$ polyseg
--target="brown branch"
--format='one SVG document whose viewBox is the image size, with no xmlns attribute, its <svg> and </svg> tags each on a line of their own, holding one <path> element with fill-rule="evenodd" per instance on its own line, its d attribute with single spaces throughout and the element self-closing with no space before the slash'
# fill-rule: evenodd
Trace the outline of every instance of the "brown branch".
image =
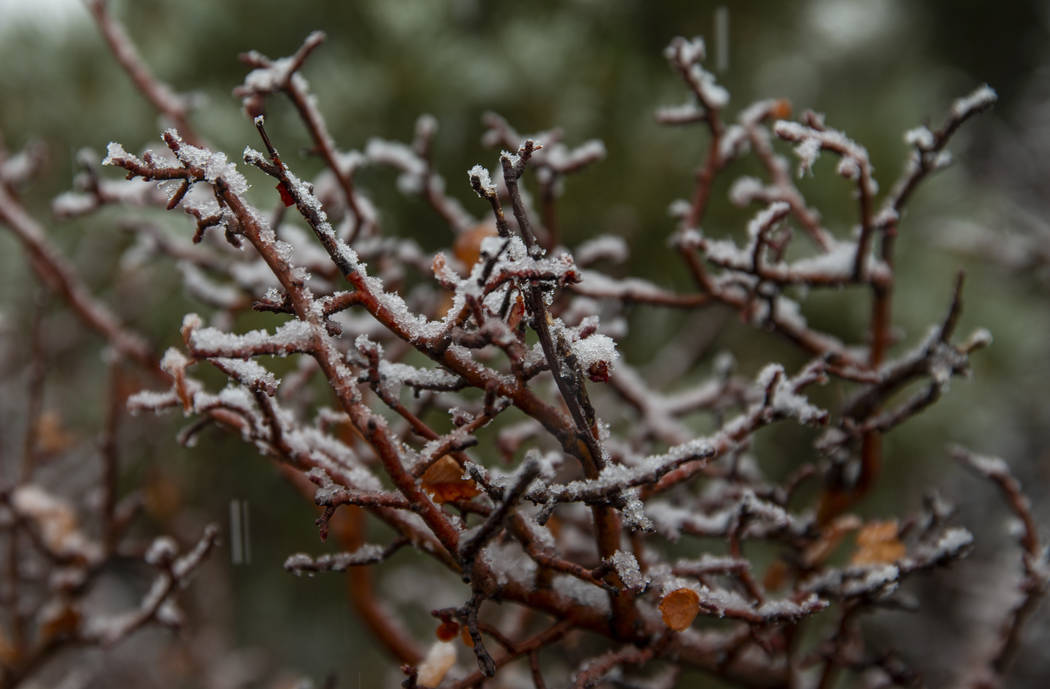
<svg viewBox="0 0 1050 689">
<path fill-rule="evenodd" d="M 658 655 L 666 646 L 666 642 L 669 637 L 665 636 L 644 649 L 633 646 L 626 646 L 614 651 L 609 651 L 596 658 L 586 662 L 576 674 L 572 685 L 574 689 L 583 689 L 594 686 L 604 676 L 617 667 L 627 665 L 643 665 Z"/>
<path fill-rule="evenodd" d="M 0 222 L 7 226 L 19 241 L 29 256 L 31 264 L 43 282 L 69 305 L 77 316 L 88 328 L 97 332 L 121 355 L 134 361 L 148 370 L 157 371 L 157 358 L 146 341 L 141 336 L 126 328 L 108 307 L 93 297 L 74 270 L 48 241 L 43 227 L 34 220 L 7 190 L 4 185 L 0 185 Z"/>
<path fill-rule="evenodd" d="M 305 80 L 296 77 L 308 57 L 326 38 L 324 32 L 315 31 L 308 35 L 287 66 L 282 67 L 282 74 L 273 86 L 276 90 L 283 91 L 291 101 L 306 126 L 307 130 L 328 168 L 336 178 L 354 220 L 352 231 L 347 240 L 351 244 L 362 229 L 367 236 L 374 231 L 374 219 L 364 212 L 357 197 L 352 174 L 339 162 L 334 143 L 316 103 L 308 92 Z M 247 85 L 235 89 L 234 94 L 244 100 L 249 116 L 253 118 L 262 115 L 261 101 L 270 91 Z M 251 53 L 241 57 L 247 62 L 263 69 L 272 68 L 273 62 L 257 53 Z"/>
<path fill-rule="evenodd" d="M 564 620 L 557 622 L 547 629 L 526 640 L 516 644 L 513 651 L 509 651 L 493 661 L 497 669 L 526 654 L 534 654 L 544 647 L 555 643 L 573 631 L 573 624 L 569 621 Z M 448 689 L 466 689 L 479 686 L 488 677 L 483 673 L 478 671 L 463 679 L 450 685 Z"/>
<path fill-rule="evenodd" d="M 980 475 L 996 484 L 1008 506 L 1024 527 L 1018 540 L 1022 550 L 1022 564 L 1024 576 L 1020 586 L 1020 598 L 1007 612 L 1000 628 L 1000 636 L 995 650 L 987 662 L 987 667 L 995 677 L 1003 677 L 1019 649 L 1021 633 L 1027 620 L 1033 613 L 1050 587 L 1050 566 L 1047 549 L 1040 538 L 1029 500 L 1003 460 L 997 458 L 978 456 L 962 448 L 952 448 L 952 455 Z M 975 689 L 985 686 L 979 676 L 971 684 Z"/>
<path fill-rule="evenodd" d="M 87 5 L 111 51 L 120 65 L 127 73 L 138 90 L 160 114 L 168 118 L 183 137 L 194 145 L 201 146 L 202 141 L 188 121 L 188 108 L 186 99 L 175 94 L 169 86 L 157 79 L 142 59 L 121 23 L 113 17 L 109 10 L 108 0 L 87 0 Z"/>
</svg>

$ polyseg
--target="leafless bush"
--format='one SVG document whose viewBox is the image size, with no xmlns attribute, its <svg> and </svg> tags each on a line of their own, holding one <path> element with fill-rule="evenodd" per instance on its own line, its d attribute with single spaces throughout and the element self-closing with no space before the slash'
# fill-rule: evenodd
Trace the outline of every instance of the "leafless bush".
<svg viewBox="0 0 1050 689">
<path fill-rule="evenodd" d="M 668 243 L 692 274 L 696 292 L 677 293 L 656 279 L 616 278 L 598 270 L 628 257 L 624 240 L 603 234 L 570 251 L 560 245 L 556 211 L 564 178 L 605 157 L 599 141 L 571 147 L 555 131 L 524 137 L 498 115 L 487 116 L 484 142 L 503 152 L 469 170 L 466 181 L 480 199 L 466 208 L 449 193 L 429 154 L 438 123 L 424 115 L 410 143 L 371 140 L 362 152 L 339 150 L 301 71 L 325 36 L 314 32 L 290 58 L 242 55 L 250 70 L 236 92 L 262 144 L 244 151 L 243 162 L 277 184 L 272 213 L 254 207 L 238 166 L 193 129 L 186 102 L 151 75 L 102 1 L 90 2 L 104 36 L 145 97 L 175 126 L 162 134 L 163 149 L 133 154 L 112 142 L 102 163 L 127 173 L 119 182 L 87 160 L 74 190 L 54 200 L 56 216 L 80 216 L 112 204 L 166 208 L 190 216 L 193 242 L 177 241 L 139 221 L 135 253 L 176 260 L 190 292 L 216 311 L 209 321 L 190 313 L 181 322 L 182 345 L 161 355 L 88 290 L 18 200 L 17 188 L 33 169 L 16 155 L 1 159 L 0 220 L 22 243 L 38 275 L 113 352 L 115 370 L 134 363 L 164 381 L 127 399 L 132 413 L 180 410 L 193 419 L 178 440 L 189 445 L 206 424 L 226 427 L 281 464 L 289 482 L 317 504 L 321 539 L 334 534 L 344 552 L 290 555 L 284 567 L 295 574 L 350 570 L 352 600 L 364 623 L 402 667 L 408 687 L 531 686 L 672 687 L 685 669 L 698 668 L 734 686 L 832 686 L 846 672 L 870 686 L 922 686 L 922 680 L 883 639 L 864 638 L 858 617 L 905 602 L 895 594 L 906 579 L 965 557 L 974 538 L 936 498 L 908 516 L 866 522 L 851 510 L 881 478 L 882 437 L 936 401 L 991 336 L 982 330 L 957 338 L 964 279 L 946 287 L 945 317 L 916 342 L 896 343 L 893 326 L 895 246 L 906 204 L 923 180 L 950 162 L 947 145 L 957 128 L 996 101 L 986 85 L 954 103 L 941 126 L 908 131 L 909 154 L 898 180 L 881 194 L 866 150 L 811 111 L 792 121 L 787 102 L 763 99 L 729 116 L 727 93 L 703 67 L 704 42 L 676 38 L 665 53 L 687 90 L 687 103 L 658 111 L 660 122 L 706 130 L 709 143 L 690 199 L 672 203 L 675 226 Z M 102 446 L 106 470 L 96 541 L 83 534 L 74 508 L 37 479 L 29 432 L 24 469 L 0 493 L 6 542 L 0 687 L 20 686 L 63 645 L 112 644 L 146 623 L 174 621 L 170 597 L 216 542 L 213 527 L 184 555 L 165 537 L 134 553 L 158 569 L 154 585 L 139 609 L 113 620 L 80 610 L 96 571 L 126 553 L 119 545 L 127 513 L 115 496 L 116 459 Z M 749 381 L 721 356 L 704 384 L 657 386 L 654 377 L 673 381 L 694 363 L 673 341 L 646 372 L 618 354 L 626 308 L 703 310 L 716 303 L 732 307 L 747 324 L 779 334 L 811 359 L 796 372 L 771 362 Z M 1020 487 L 1003 462 L 955 453 L 999 486 L 1019 520 L 1024 583 L 1000 625 L 986 631 L 990 651 L 957 677 L 961 686 L 998 686 L 1021 640 L 1021 628 L 1047 586 L 1047 555 Z M 423 197 L 450 230 L 450 250 L 426 256 L 412 241 L 389 235 L 355 175 L 364 166 L 392 166 L 402 193 Z M 438 584 L 416 579 L 419 588 L 459 586 L 459 605 L 415 613 L 433 616 L 437 637 L 423 642 L 374 590 L 373 577 L 418 569 L 425 556 L 452 573 Z M 802 194 L 777 140 L 793 145 L 801 177 L 822 153 L 834 157 L 857 202 L 856 231 L 833 233 Z M 293 103 L 326 169 L 311 183 L 296 176 L 266 126 L 266 102 L 282 95 Z M 868 339 L 852 344 L 808 324 L 801 305 L 808 291 L 844 288 L 869 315 Z M 795 471 L 782 482 L 764 477 L 752 443 L 763 428 L 780 422 L 823 428 Z M 756 210 L 738 242 L 702 232 L 715 180 L 749 157 L 765 174 L 734 181 L 729 201 Z M 245 309 L 273 313 L 272 328 L 236 333 L 229 327 Z M 823 409 L 805 395 L 823 384 L 843 389 L 842 403 Z M 366 514 L 397 533 L 389 543 L 365 543 Z M 696 557 L 676 559 L 671 542 L 703 539 Z M 198 373 L 209 365 L 225 375 L 226 387 L 210 390 Z M 316 379 L 326 382 L 328 403 L 315 403 L 305 391 Z M 699 436 L 693 426 L 704 415 L 717 429 Z M 269 357 L 295 357 L 295 366 L 275 366 Z M 456 658 L 469 646 L 472 664 Z M 393 559 L 406 548 L 422 555 Z"/>
</svg>

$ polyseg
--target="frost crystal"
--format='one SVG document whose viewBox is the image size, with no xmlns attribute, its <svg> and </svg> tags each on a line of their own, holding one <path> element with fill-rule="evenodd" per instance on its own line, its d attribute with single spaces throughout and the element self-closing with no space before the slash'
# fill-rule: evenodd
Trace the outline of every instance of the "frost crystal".
<svg viewBox="0 0 1050 689">
<path fill-rule="evenodd" d="M 609 607 L 609 599 L 607 594 L 603 589 L 569 575 L 556 575 L 553 580 L 553 589 L 560 594 L 565 595 L 584 605 L 607 611 Z"/>
<path fill-rule="evenodd" d="M 572 349 L 584 370 L 588 369 L 593 365 L 600 363 L 611 364 L 616 361 L 619 357 L 615 342 L 608 336 L 601 334 L 592 334 L 586 338 L 578 340 L 572 343 Z"/>
<path fill-rule="evenodd" d="M 933 147 L 934 143 L 934 138 L 932 132 L 925 126 L 919 126 L 906 132 L 904 136 L 905 142 L 922 150 L 927 150 Z"/>
<path fill-rule="evenodd" d="M 468 173 L 468 178 L 473 180 L 476 179 L 478 184 L 485 194 L 494 195 L 496 192 L 496 186 L 491 181 L 489 171 L 483 165 L 477 164 L 472 167 Z"/>
<path fill-rule="evenodd" d="M 180 261 L 177 266 L 183 276 L 183 284 L 189 294 L 208 304 L 224 308 L 235 308 L 243 299 L 240 290 L 232 286 L 219 284 L 206 275 L 198 266 L 188 261 Z"/>
<path fill-rule="evenodd" d="M 216 358 L 212 360 L 216 365 L 232 374 L 240 383 L 249 387 L 256 387 L 266 390 L 270 395 L 277 391 L 277 380 L 273 373 L 265 368 L 254 360 L 246 360 L 230 358 Z"/>
<path fill-rule="evenodd" d="M 740 206 L 745 206 L 760 196 L 764 192 L 764 187 L 760 180 L 753 177 L 745 176 L 737 179 L 730 188 L 729 195 L 730 201 L 734 204 Z"/>
<path fill-rule="evenodd" d="M 695 37 L 690 40 L 682 40 L 678 45 L 678 57 L 684 63 L 689 64 L 701 61 L 706 58 L 706 51 L 705 42 L 702 37 Z"/>
<path fill-rule="evenodd" d="M 862 577 L 849 581 L 843 585 L 842 591 L 845 596 L 850 597 L 866 594 L 878 593 L 884 595 L 891 593 L 897 589 L 900 572 L 896 565 L 889 564 L 868 568 Z"/>
<path fill-rule="evenodd" d="M 142 162 L 136 157 L 127 153 L 121 144 L 117 142 L 110 142 L 107 147 L 107 155 L 102 161 L 102 166 L 117 165 L 117 161 L 124 160 L 132 161 L 138 163 Z"/>
<path fill-rule="evenodd" d="M 812 167 L 819 155 L 821 146 L 819 140 L 812 138 L 805 138 L 795 147 L 794 151 L 799 159 L 798 176 L 803 177 L 805 173 L 812 173 Z"/>
<path fill-rule="evenodd" d="M 959 118 L 967 116 L 974 112 L 989 107 L 997 101 L 998 97 L 996 92 L 986 84 L 980 87 L 966 97 L 956 100 L 953 104 L 952 109 L 952 113 L 955 117 Z"/>
<path fill-rule="evenodd" d="M 837 167 L 837 173 L 848 179 L 854 180 L 858 178 L 860 174 L 860 169 L 856 161 L 851 158 L 842 158 Z"/>
<path fill-rule="evenodd" d="M 768 228 L 775 223 L 778 218 L 783 216 L 790 211 L 790 205 L 784 202 L 777 201 L 771 204 L 759 213 L 749 222 L 747 230 L 749 237 L 754 238 L 764 229 Z"/>
<path fill-rule="evenodd" d="M 635 556 L 631 553 L 619 549 L 610 559 L 610 561 L 624 585 L 633 590 L 641 590 L 646 585 L 646 579 L 642 574 Z"/>
<path fill-rule="evenodd" d="M 180 144 L 176 153 L 180 162 L 189 167 L 195 168 L 201 171 L 206 181 L 214 183 L 221 178 L 234 194 L 242 194 L 247 191 L 248 185 L 245 179 L 238 171 L 235 164 L 229 162 L 225 153 L 219 152 L 214 152 L 185 143 L 174 129 L 168 129 L 165 133 Z"/>
<path fill-rule="evenodd" d="M 586 265 L 602 259 L 617 263 L 623 263 L 628 257 L 628 250 L 627 245 L 623 238 L 613 235 L 602 235 L 581 244 L 574 253 L 579 265 Z"/>
<path fill-rule="evenodd" d="M 173 539 L 167 536 L 161 536 L 154 540 L 146 552 L 144 558 L 147 563 L 154 566 L 159 566 L 171 561 L 175 556 L 177 552 L 177 547 Z"/>
</svg>

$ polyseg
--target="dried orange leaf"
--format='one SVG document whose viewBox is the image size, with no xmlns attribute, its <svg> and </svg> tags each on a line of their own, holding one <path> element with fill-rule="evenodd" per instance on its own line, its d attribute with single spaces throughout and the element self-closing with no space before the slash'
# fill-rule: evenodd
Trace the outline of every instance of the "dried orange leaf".
<svg viewBox="0 0 1050 689">
<path fill-rule="evenodd" d="M 856 537 L 857 549 L 850 561 L 852 565 L 867 565 L 893 563 L 902 558 L 906 555 L 906 547 L 898 538 L 898 526 L 895 520 L 881 522 L 872 522 L 865 525 L 861 528 Z"/>
<path fill-rule="evenodd" d="M 838 516 L 828 525 L 823 528 L 819 539 L 805 550 L 803 561 L 808 566 L 813 567 L 823 563 L 828 558 L 849 532 L 858 530 L 863 524 L 859 517 L 851 514 Z"/>
<path fill-rule="evenodd" d="M 773 105 L 769 113 L 775 118 L 780 119 L 785 119 L 791 116 L 792 110 L 792 104 L 786 99 L 778 99 Z"/>
<path fill-rule="evenodd" d="M 183 496 L 181 488 L 173 476 L 158 470 L 154 470 L 147 476 L 143 490 L 143 499 L 146 510 L 150 515 L 158 519 L 164 520 L 172 518 L 181 508 Z"/>
<path fill-rule="evenodd" d="M 10 640 L 2 626 L 0 626 L 0 663 L 10 666 L 14 666 L 19 661 L 19 651 Z"/>
<path fill-rule="evenodd" d="M 670 628 L 676 631 L 683 631 L 689 627 L 699 612 L 700 606 L 698 593 L 688 588 L 681 588 L 670 592 L 664 597 L 659 606 L 664 623 Z"/>
<path fill-rule="evenodd" d="M 436 630 L 436 637 L 442 641 L 451 641 L 459 635 L 460 628 L 458 624 L 450 619 L 441 623 Z"/>
<path fill-rule="evenodd" d="M 789 571 L 787 564 L 781 560 L 776 560 L 768 568 L 763 578 L 763 585 L 767 590 L 774 591 L 778 590 L 786 584 Z"/>
<path fill-rule="evenodd" d="M 438 504 L 470 499 L 481 493 L 474 480 L 463 477 L 464 470 L 450 455 L 446 455 L 429 467 L 422 477 L 421 482 L 422 487 L 432 498 Z"/>
<path fill-rule="evenodd" d="M 481 223 L 459 234 L 454 242 L 453 251 L 454 256 L 463 264 L 468 273 L 480 257 L 481 243 L 485 238 L 497 236 L 497 229 L 494 222 L 490 220 Z"/>
<path fill-rule="evenodd" d="M 512 329 L 516 329 L 524 317 L 525 313 L 525 309 L 524 300 L 519 292 L 516 296 L 515 301 L 511 308 L 507 321 L 508 326 Z"/>
<path fill-rule="evenodd" d="M 81 616 L 78 610 L 68 601 L 52 601 L 41 610 L 38 621 L 38 641 L 45 644 L 57 638 L 72 636 L 80 626 Z"/>
<path fill-rule="evenodd" d="M 46 455 L 56 454 L 65 450 L 74 444 L 76 438 L 64 428 L 60 413 L 56 410 L 50 409 L 43 412 L 37 420 L 34 430 L 35 449 Z"/>
<path fill-rule="evenodd" d="M 67 555 L 82 551 L 87 542 L 80 530 L 76 514 L 72 506 L 65 498 L 52 494 L 35 484 L 24 484 L 13 492 L 11 503 L 17 513 L 34 524 L 44 545 L 52 552 Z"/>
</svg>

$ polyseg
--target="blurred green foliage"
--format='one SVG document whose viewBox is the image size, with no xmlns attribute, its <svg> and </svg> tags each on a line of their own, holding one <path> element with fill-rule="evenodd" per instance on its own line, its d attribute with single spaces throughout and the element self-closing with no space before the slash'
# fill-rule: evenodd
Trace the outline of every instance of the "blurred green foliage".
<svg viewBox="0 0 1050 689">
<path fill-rule="evenodd" d="M 653 108 L 683 102 L 687 95 L 661 55 L 673 35 L 712 35 L 716 3 L 577 0 L 562 2 L 245 0 L 112 2 L 146 60 L 174 89 L 199 94 L 201 106 L 191 119 L 213 146 L 233 154 L 258 141 L 232 92 L 247 71 L 235 56 L 252 48 L 273 57 L 291 54 L 311 30 L 323 29 L 329 37 L 304 70 L 340 149 L 360 149 L 370 137 L 409 140 L 418 114 L 430 112 L 441 122 L 433 158 L 455 195 L 476 215 L 484 209 L 469 190 L 464 171 L 478 161 L 492 167 L 496 154 L 480 147 L 481 113 L 496 110 L 524 133 L 561 126 L 570 144 L 598 137 L 607 145 L 608 159 L 568 180 L 559 213 L 569 247 L 601 232 L 622 235 L 633 249 L 629 272 L 684 290 L 691 288 L 679 261 L 665 244 L 672 227 L 667 204 L 690 193 L 693 172 L 707 144 L 700 128 L 668 129 L 654 123 Z M 716 75 L 732 92 L 731 112 L 760 97 L 788 97 L 796 106 L 828 113 L 828 124 L 845 131 L 869 149 L 881 184 L 890 185 L 907 153 L 900 134 L 920 122 L 937 123 L 953 99 L 988 81 L 1003 97 L 993 114 L 969 125 L 952 147 L 960 164 L 925 186 L 903 222 L 896 313 L 905 347 L 944 311 L 957 267 L 970 270 L 962 332 L 983 324 L 996 335 L 995 347 L 977 357 L 976 382 L 957 384 L 950 397 L 886 441 L 890 481 L 867 507 L 876 513 L 912 499 L 919 487 L 936 483 L 946 439 L 1023 459 L 1046 438 L 1050 423 L 1046 293 L 1024 278 L 931 245 L 929 229 L 953 216 L 993 222 L 999 190 L 986 165 L 995 142 L 993 128 L 1011 128 L 1031 83 L 1046 66 L 1048 12 L 1042 0 L 984 3 L 941 0 L 923 3 L 832 0 L 786 3 L 769 0 L 730 3 L 729 67 Z M 111 57 L 81 7 L 73 7 L 67 23 L 10 22 L 0 28 L 0 131 L 11 151 L 40 138 L 51 153 L 45 175 L 26 191 L 26 199 L 85 278 L 158 343 L 173 343 L 182 313 L 200 307 L 181 295 L 174 267 L 158 264 L 134 282 L 111 284 L 126 237 L 117 228 L 120 209 L 69 224 L 52 221 L 48 200 L 71 185 L 76 150 L 119 140 L 130 150 L 159 143 L 160 122 Z M 234 572 L 238 643 L 273 649 L 276 665 L 299 666 L 318 677 L 335 669 L 352 684 L 359 668 L 369 678 L 368 645 L 339 601 L 339 582 L 289 582 L 278 564 L 313 539 L 312 514 L 238 439 L 208 435 L 193 452 L 174 447 L 172 420 L 138 420 L 139 457 L 127 458 L 138 473 L 152 466 L 184 483 L 194 502 L 220 520 L 229 498 L 247 499 L 254 506 L 259 539 L 254 566 Z M 49 393 L 74 425 L 89 429 L 100 419 L 101 391 L 97 344 L 61 337 L 77 325 L 53 302 L 48 306 L 49 360 L 54 372 Z M 385 231 L 414 237 L 428 251 L 448 244 L 447 230 L 422 202 L 397 196 L 388 173 L 368 172 L 361 182 L 379 204 Z M 712 347 L 731 349 L 747 375 L 772 358 L 797 366 L 803 358 L 771 336 L 757 337 L 731 315 L 714 313 Z M 27 322 L 36 291 L 15 242 L 0 232 L 0 306 L 9 322 Z M 860 341 L 868 320 L 866 294 L 814 294 L 803 308 L 813 323 Z M 854 222 L 850 188 L 824 161 L 800 186 L 835 231 L 844 236 Z M 681 314 L 637 309 L 630 318 L 639 335 L 623 344 L 628 361 L 643 363 L 686 322 Z M 309 143 L 291 108 L 275 97 L 267 114 L 275 142 L 302 177 L 319 168 L 316 158 L 293 155 Z M 728 184 L 745 169 L 731 169 L 717 185 L 705 232 L 738 235 L 749 214 L 723 201 Z M 799 429 L 784 427 L 761 436 L 770 449 L 798 445 Z M 260 207 L 273 207 L 272 186 L 249 174 Z M 183 218 L 156 217 L 173 231 L 190 232 Z M 285 630 L 262 628 L 260 619 L 282 619 Z M 781 453 L 779 472 L 798 458 Z M 346 656 L 348 645 L 365 655 Z"/>
</svg>

